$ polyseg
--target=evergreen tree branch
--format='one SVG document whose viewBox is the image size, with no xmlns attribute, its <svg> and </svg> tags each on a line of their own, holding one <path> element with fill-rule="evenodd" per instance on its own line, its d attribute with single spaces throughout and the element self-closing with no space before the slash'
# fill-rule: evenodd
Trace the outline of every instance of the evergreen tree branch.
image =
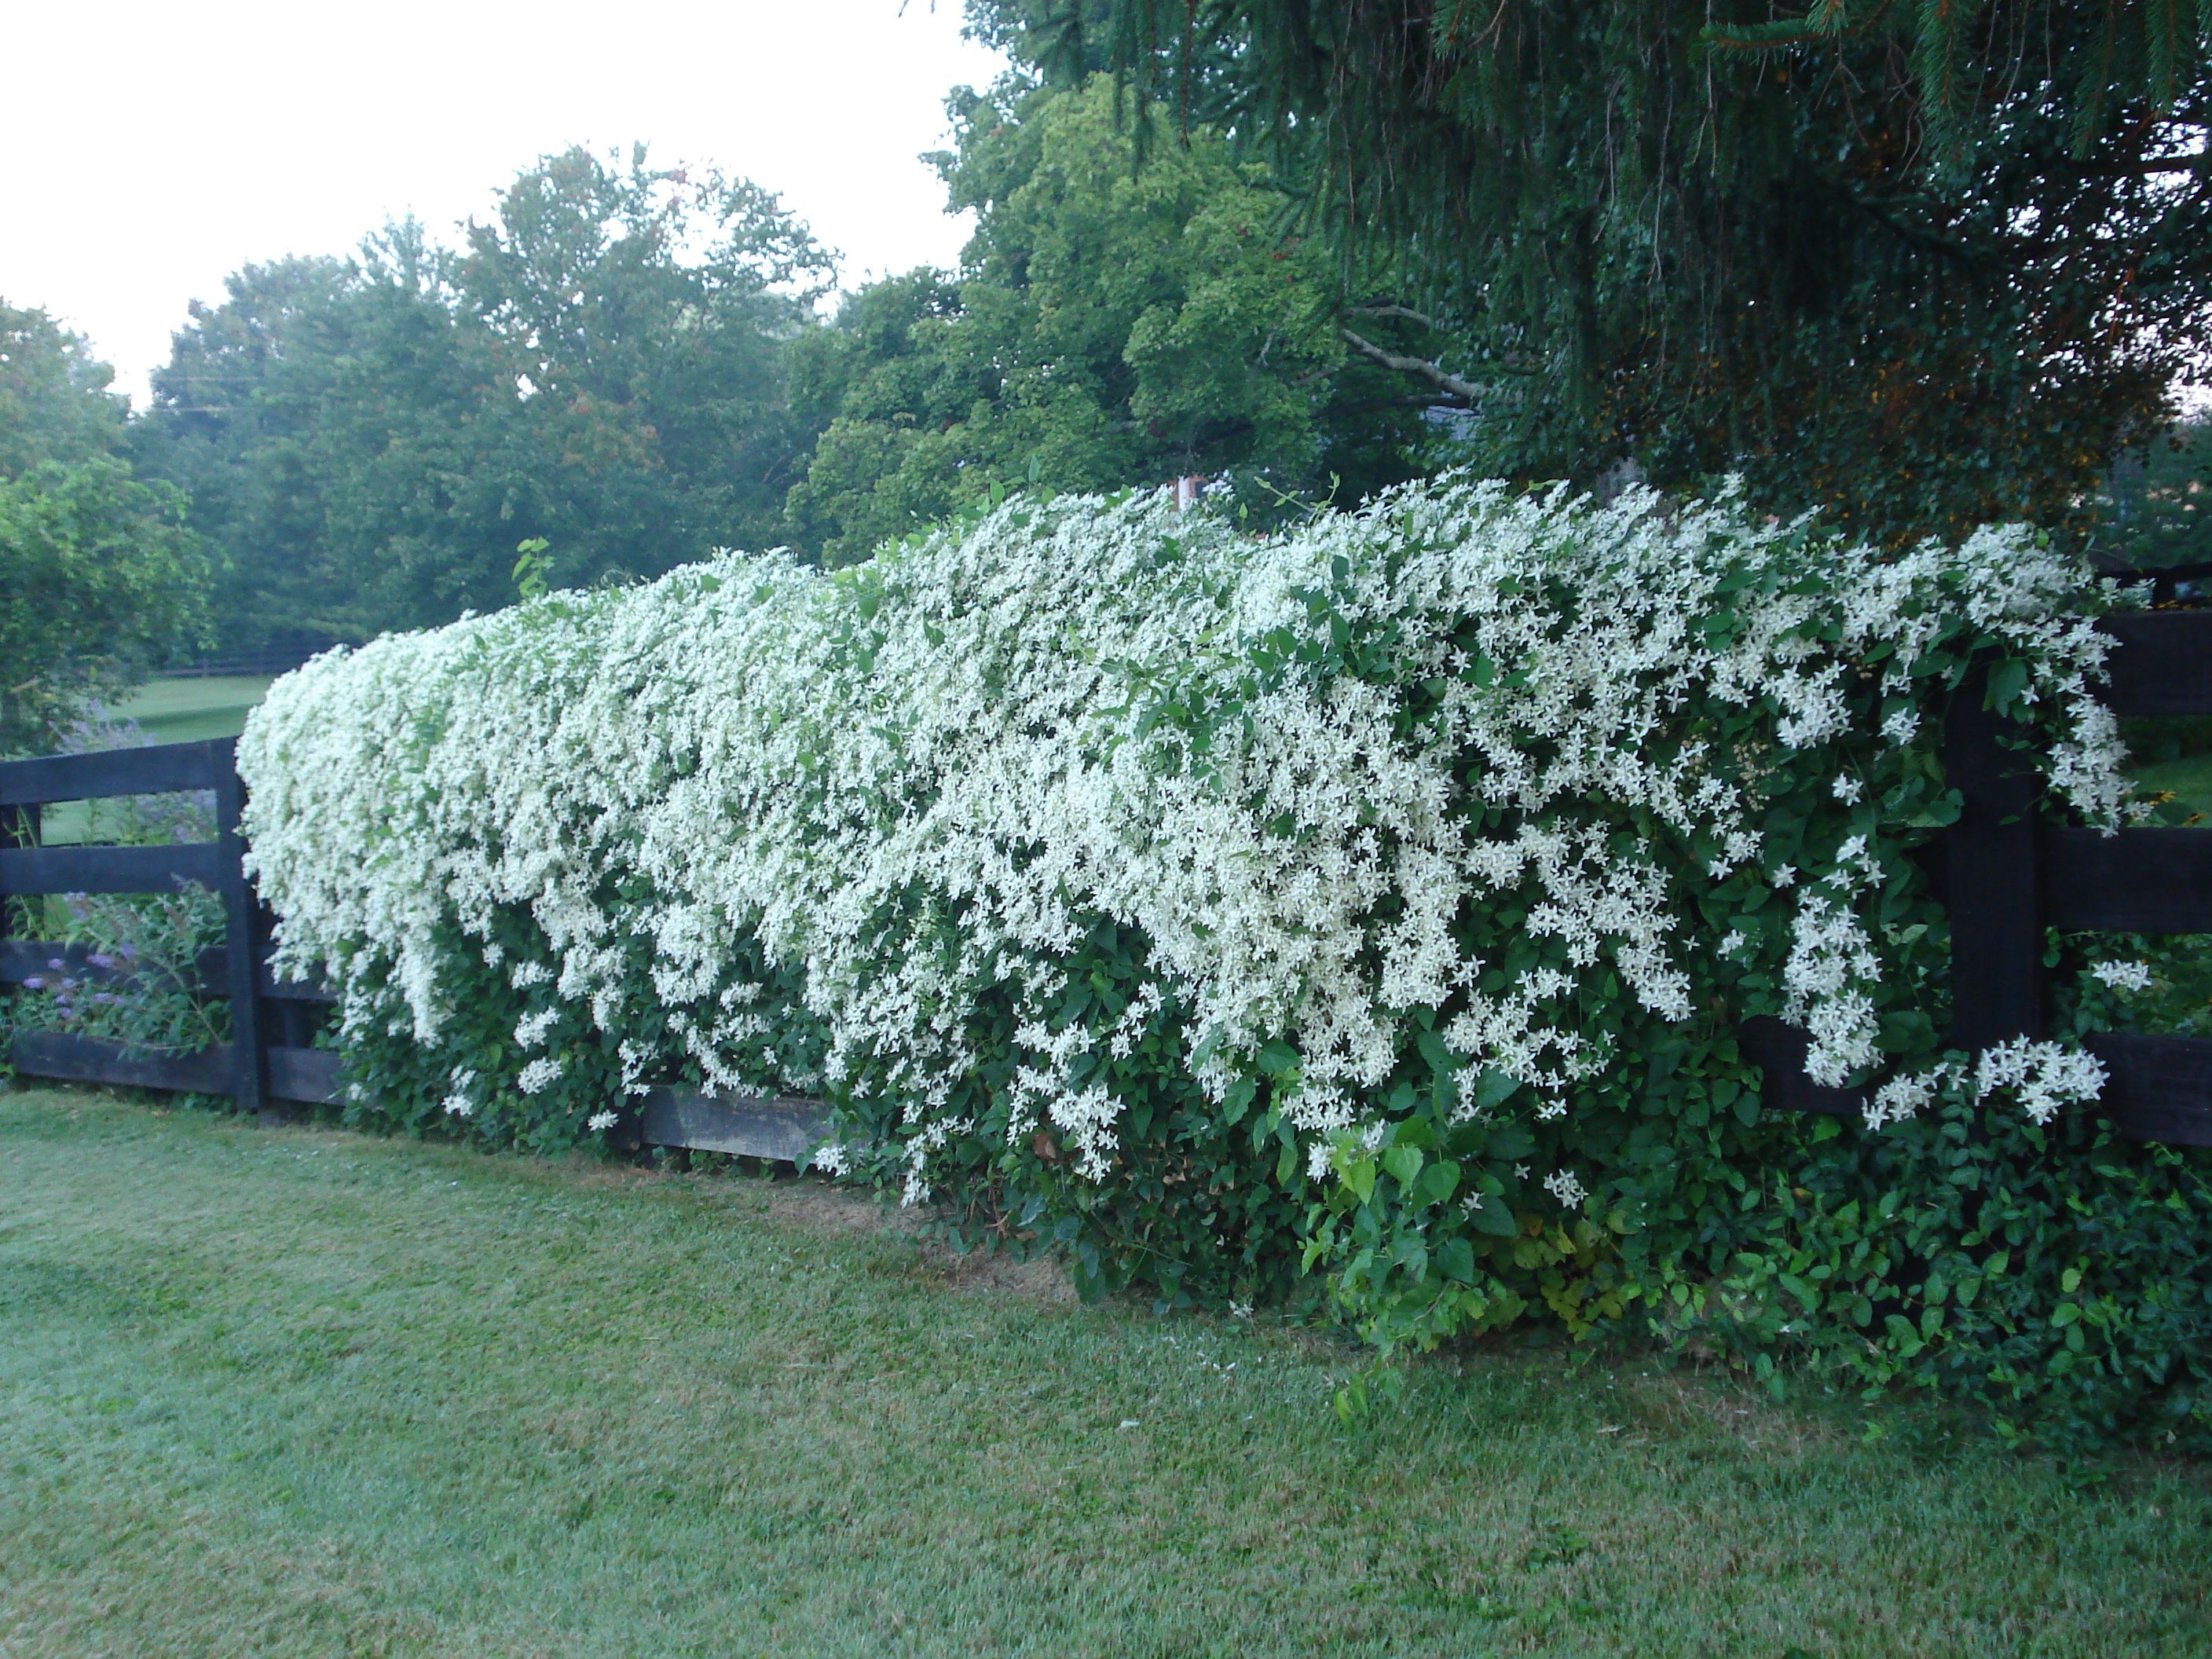
<svg viewBox="0 0 2212 1659">
<path fill-rule="evenodd" d="M 1340 337 L 1356 354 L 1385 368 L 1419 376 L 1439 389 L 1474 404 L 1482 399 L 1483 389 L 1474 383 L 1451 374 L 1432 361 L 1389 351 L 1350 329 L 1340 327 Z"/>
</svg>

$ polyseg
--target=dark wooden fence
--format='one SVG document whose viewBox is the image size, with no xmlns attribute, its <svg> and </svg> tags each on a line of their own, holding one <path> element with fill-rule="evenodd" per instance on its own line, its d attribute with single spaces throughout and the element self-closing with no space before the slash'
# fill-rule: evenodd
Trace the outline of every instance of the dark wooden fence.
<svg viewBox="0 0 2212 1659">
<path fill-rule="evenodd" d="M 70 1034 L 26 1031 L 14 1037 L 9 1059 L 27 1076 L 231 1094 L 243 1109 L 335 1101 L 341 1087 L 336 1054 L 311 1046 L 331 997 L 319 987 L 276 982 L 267 966 L 268 918 L 241 869 L 238 824 L 243 797 L 229 739 L 0 763 L 0 901 L 37 895 L 153 892 L 197 881 L 222 898 L 227 943 L 198 964 L 206 990 L 229 997 L 234 1036 L 228 1048 L 154 1056 Z M 2130 829 L 2115 835 L 2038 824 L 2029 763 L 1972 683 L 1953 702 L 1944 732 L 1948 772 L 1965 799 L 1962 818 L 1940 837 L 1930 867 L 1951 915 L 1955 1044 L 1970 1049 L 2044 1031 L 2043 928 L 2168 934 L 2212 932 L 2212 829 Z M 2212 1145 L 2212 1039 L 2112 1032 L 2091 1042 L 2112 1073 L 2100 1110 L 2129 1137 L 2179 1144 Z M 796 1162 L 828 1132 L 821 1103 L 786 1097 L 702 1095 L 659 1086 L 623 1107 L 623 1139 Z M 2117 640 L 2108 702 L 2121 714 L 2212 714 L 2212 612 L 2152 612 L 2112 617 L 2104 625 Z M 39 811 L 52 802 L 188 790 L 213 791 L 219 829 L 213 842 L 161 847 L 52 847 L 39 843 Z M 1803 1073 L 1807 1038 L 1776 1020 L 1747 1022 L 1743 1046 L 1765 1072 L 1767 1104 L 1784 1109 L 1856 1116 L 1866 1103 L 1860 1091 L 1816 1085 Z M 0 988 L 47 972 L 55 959 L 79 975 L 96 974 L 82 948 L 7 935 L 0 924 Z"/>
<path fill-rule="evenodd" d="M 288 672 L 340 642 L 331 635 L 308 632 L 286 633 L 252 650 L 205 655 L 191 660 L 174 663 L 157 672 L 160 678 L 190 678 L 237 676 L 271 677 Z"/>
<path fill-rule="evenodd" d="M 195 883 L 219 896 L 225 912 L 226 944 L 195 964 L 202 992 L 228 998 L 234 1039 L 228 1047 L 183 1054 L 139 1053 L 110 1042 L 62 1032 L 18 1032 L 11 1042 L 9 1060 L 26 1075 L 233 1095 L 242 1109 L 257 1110 L 275 1101 L 325 1103 L 337 1095 L 337 1055 L 310 1047 L 313 1021 L 330 996 L 317 987 L 276 982 L 267 969 L 267 921 L 241 867 L 238 826 L 243 796 L 234 759 L 234 739 L 217 739 L 0 763 L 0 910 L 17 911 L 5 901 L 46 895 L 158 893 Z M 210 792 L 216 800 L 216 836 L 211 842 L 155 846 L 43 846 L 39 836 L 41 810 L 52 803 L 175 792 Z M 128 972 L 127 968 L 100 969 L 82 947 L 9 935 L 0 926 L 0 987 L 51 974 L 53 961 L 88 981 Z"/>
<path fill-rule="evenodd" d="M 192 882 L 219 896 L 225 911 L 225 942 L 193 964 L 202 994 L 228 999 L 234 1036 L 228 1047 L 159 1054 L 67 1032 L 22 1031 L 11 1039 L 9 1060 L 25 1076 L 233 1096 L 241 1109 L 268 1112 L 283 1103 L 332 1104 L 342 1094 L 338 1055 L 313 1045 L 333 997 L 320 986 L 276 981 L 269 965 L 270 917 L 245 876 L 238 828 L 245 794 L 234 765 L 235 739 L 222 739 L 0 763 L 0 991 L 61 970 L 90 983 L 130 971 L 94 964 L 86 947 L 9 934 L 15 900 L 68 894 L 166 893 Z M 623 1134 L 634 1144 L 668 1146 L 797 1161 L 825 1136 L 829 1115 L 820 1103 L 781 1097 L 725 1096 L 714 1098 L 664 1086 L 623 1105 Z M 210 842 L 155 846 L 49 846 L 40 842 L 41 809 L 54 803 L 179 792 L 211 792 L 216 800 L 216 838 Z"/>
<path fill-rule="evenodd" d="M 2135 828 L 2113 834 L 2038 823 L 2033 806 L 2039 787 L 2006 723 L 1988 712 L 1979 681 L 1963 686 L 1948 712 L 1944 737 L 1947 777 L 1963 796 L 1963 815 L 1936 842 L 1929 866 L 1951 919 L 1953 1045 L 1972 1051 L 2018 1036 L 2041 1037 L 2046 1014 L 2041 957 L 2044 928 L 2159 934 L 2212 933 L 2212 828 Z M 2212 1040 L 2115 1031 L 2090 1040 L 2111 1075 L 2097 1109 L 2126 1137 L 2177 1144 L 2212 1146 Z M 2116 641 L 2106 701 L 2117 714 L 2156 716 L 2212 714 L 2212 611 L 2153 611 L 2111 617 L 2101 625 Z M 1747 1022 L 1743 1045 L 1766 1073 L 1765 1103 L 1787 1109 L 1856 1116 L 1867 1103 L 1862 1091 L 1816 1085 L 1803 1073 L 1806 1036 L 1771 1019 Z"/>
</svg>

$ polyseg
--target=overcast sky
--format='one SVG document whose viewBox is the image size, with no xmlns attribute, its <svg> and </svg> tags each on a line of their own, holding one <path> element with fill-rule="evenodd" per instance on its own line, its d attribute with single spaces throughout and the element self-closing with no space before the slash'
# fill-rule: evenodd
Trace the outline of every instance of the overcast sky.
<svg viewBox="0 0 2212 1659">
<path fill-rule="evenodd" d="M 249 260 L 350 251 L 368 231 L 410 210 L 448 240 L 457 221 L 488 211 L 493 190 L 547 151 L 647 141 L 656 161 L 713 163 L 777 191 L 843 258 L 844 279 L 955 258 L 969 228 L 944 214 L 942 186 L 916 156 L 946 142 L 943 99 L 954 84 L 987 85 L 1000 64 L 961 37 L 958 0 L 641 0 L 586 5 L 566 0 L 380 0 L 370 6 L 216 0 L 199 4 L 16 0 L 7 5 L 5 91 L 0 97 L 0 299 L 46 308 L 89 337 L 137 401 L 192 299 L 219 300 L 225 276 Z"/>
</svg>

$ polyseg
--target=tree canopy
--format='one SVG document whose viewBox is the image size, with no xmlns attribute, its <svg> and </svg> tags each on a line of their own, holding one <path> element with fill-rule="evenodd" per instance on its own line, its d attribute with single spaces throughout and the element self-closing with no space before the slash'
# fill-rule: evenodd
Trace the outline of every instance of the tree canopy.
<svg viewBox="0 0 2212 1659">
<path fill-rule="evenodd" d="M 15 477 L 44 460 L 70 465 L 115 453 L 124 442 L 126 407 L 109 389 L 113 377 L 110 367 L 94 357 L 85 342 L 40 309 L 13 307 L 0 299 L 0 476 Z"/>
<path fill-rule="evenodd" d="M 1242 480 L 1258 497 L 1338 489 L 1357 495 L 1410 474 L 1424 438 L 1426 390 L 1351 355 L 1337 331 L 1335 288 L 1325 255 L 1301 239 L 1274 234 L 1284 202 L 1257 163 L 1237 161 L 1224 141 L 1201 129 L 1140 170 L 1107 77 L 1059 93 L 1017 77 L 957 106 L 957 149 L 939 158 L 953 207 L 975 210 L 979 225 L 958 274 L 922 270 L 864 288 L 845 305 L 836 325 L 795 342 L 793 393 L 800 412 L 825 428 L 788 504 L 793 538 L 834 561 L 854 557 L 975 495 L 984 478 L 1057 489 L 1110 489 L 1194 474 Z"/>
<path fill-rule="evenodd" d="M 125 437 L 124 404 L 107 391 L 112 374 L 82 342 L 43 312 L 0 303 L 0 754 L 42 750 L 88 700 L 116 695 L 179 647 L 196 640 L 204 624 L 208 568 L 201 542 L 182 526 L 184 499 L 167 484 L 139 481 L 120 453 Z"/>
<path fill-rule="evenodd" d="M 507 603 L 518 544 L 544 538 L 552 579 L 566 584 L 657 572 L 722 547 L 775 540 L 796 444 L 781 391 L 781 349 L 804 324 L 828 270 L 826 255 L 769 195 L 746 182 L 574 149 L 544 160 L 501 192 L 495 216 L 469 228 L 463 249 L 438 246 L 413 222 L 387 228 L 349 259 L 293 259 L 234 275 L 221 305 L 194 307 L 138 434 L 141 461 L 191 490 L 198 521 L 230 556 L 222 611 L 252 633 L 291 629 L 352 638 Z"/>
<path fill-rule="evenodd" d="M 2163 422 L 2172 380 L 2212 343 L 2211 11 L 2148 0 L 1925 5 L 1815 0 L 1802 12 L 1761 3 L 1578 4 L 1565 0 L 983 0 L 980 25 L 1066 83 L 1111 66 L 1138 107 L 1218 126 L 1261 152 L 1335 251 L 1348 298 L 1405 305 L 1382 344 L 1456 370 L 1487 461 L 1506 471 L 1588 477 L 1626 459 L 1664 483 L 1740 469 L 1777 504 L 1828 503 L 1863 526 L 1901 535 L 1995 518 L 2064 519 L 2115 455 Z"/>
</svg>

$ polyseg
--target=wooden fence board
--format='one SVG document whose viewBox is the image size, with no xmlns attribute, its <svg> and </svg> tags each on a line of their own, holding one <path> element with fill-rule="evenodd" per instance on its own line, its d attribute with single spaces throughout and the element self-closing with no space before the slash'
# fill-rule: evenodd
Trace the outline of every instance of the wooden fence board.
<svg viewBox="0 0 2212 1659">
<path fill-rule="evenodd" d="M 127 981 L 136 977 L 132 969 L 123 963 L 105 970 L 90 963 L 94 947 L 86 945 L 29 939 L 0 939 L 0 985 L 20 985 L 26 978 L 50 975 L 52 961 L 63 961 L 66 973 L 96 982 Z M 202 996 L 227 997 L 227 951 L 218 945 L 198 952 L 185 988 Z M 276 994 L 311 1000 L 332 1000 L 327 993 L 286 985 Z"/>
<path fill-rule="evenodd" d="M 1855 1118 L 1862 1115 L 1868 1101 L 1863 1091 L 1816 1085 L 1805 1073 L 1805 1060 L 1809 1047 L 1809 1035 L 1772 1017 L 1760 1016 L 1742 1021 L 1737 1035 L 1742 1053 L 1763 1069 L 1762 1104 L 1771 1109 Z"/>
<path fill-rule="evenodd" d="M 245 800 L 244 783 L 236 772 L 234 740 L 228 763 L 216 781 L 217 853 L 221 872 L 219 890 L 223 902 L 226 923 L 227 971 L 234 1054 L 233 1095 L 240 1111 L 258 1111 L 264 1106 L 269 1046 L 264 1027 L 264 1006 L 256 990 L 264 971 L 264 921 L 258 897 L 243 868 L 244 845 L 240 828 Z"/>
<path fill-rule="evenodd" d="M 340 1056 L 332 1051 L 296 1047 L 272 1046 L 265 1050 L 266 1095 L 274 1099 L 314 1104 L 337 1103 L 343 1096 L 339 1079 Z"/>
<path fill-rule="evenodd" d="M 819 1102 L 786 1097 L 732 1095 L 713 1098 L 670 1087 L 655 1087 L 639 1102 L 636 1111 L 640 1137 L 646 1143 L 799 1163 L 828 1136 L 830 1119 L 827 1109 Z"/>
<path fill-rule="evenodd" d="M 2034 817 L 2040 786 L 2026 756 L 2012 746 L 2018 725 L 1986 707 L 1986 678 L 1976 673 L 1954 692 L 1944 720 L 1944 763 L 1948 782 L 1962 797 L 1961 814 L 1948 831 L 1944 878 L 1951 933 L 1952 1044 L 1977 1050 L 2015 1036 L 2039 1037 L 2043 1021 L 2042 922 L 2037 913 L 2038 870 L 2042 847 Z"/>
<path fill-rule="evenodd" d="M 2050 925 L 2064 929 L 2154 933 L 2212 932 L 2212 830 L 2189 828 L 2125 830 L 2110 836 L 2087 829 L 2053 828 L 2043 832 L 2044 914 Z"/>
<path fill-rule="evenodd" d="M 0 806 L 15 806 L 125 795 L 212 790 L 222 775 L 231 770 L 234 739 L 218 739 L 11 761 L 0 765 Z"/>
<path fill-rule="evenodd" d="M 2118 643 L 2107 657 L 2112 682 L 2100 698 L 2118 714 L 2132 715 L 2212 714 L 2212 611 L 2155 611 L 2112 615 L 2101 620 L 2098 627 Z"/>
<path fill-rule="evenodd" d="M 61 971 L 102 981 L 117 976 L 112 971 L 95 969 L 88 961 L 91 947 L 54 941 L 19 939 L 0 939 L 0 985 L 18 985 L 31 977 L 50 978 L 56 970 L 51 965 L 58 960 L 63 963 Z"/>
<path fill-rule="evenodd" d="M 333 1005 L 337 1000 L 337 994 L 321 983 L 275 979 L 264 959 L 258 970 L 258 994 L 264 1000 L 321 1005 Z"/>
<path fill-rule="evenodd" d="M 9 1059 L 21 1074 L 53 1079 L 221 1094 L 232 1092 L 232 1057 L 228 1048 L 211 1048 L 185 1054 L 155 1055 L 132 1053 L 118 1043 L 70 1034 L 47 1031 L 20 1031 L 10 1040 Z"/>
<path fill-rule="evenodd" d="M 90 963 L 93 946 L 47 940 L 0 938 L 0 985 L 20 985 L 26 978 L 50 975 L 52 961 L 61 960 L 65 972 L 100 983 L 132 978 L 131 969 L 121 964 L 106 970 Z M 276 980 L 264 960 L 258 971 L 258 994 L 264 1000 L 319 1005 L 334 1005 L 337 994 L 321 983 Z M 188 988 L 204 996 L 228 997 L 228 951 L 222 947 L 211 947 L 198 954 Z"/>
<path fill-rule="evenodd" d="M 71 846 L 0 848 L 0 896 L 64 894 L 162 893 L 173 890 L 179 882 L 190 881 L 218 889 L 224 875 L 217 842 L 161 846 Z"/>
<path fill-rule="evenodd" d="M 2087 1046 L 2110 1067 L 2111 1075 L 2098 1108 L 2128 1138 L 2179 1145 L 2212 1146 L 2212 1040 L 2114 1031 L 2090 1037 Z"/>
</svg>

